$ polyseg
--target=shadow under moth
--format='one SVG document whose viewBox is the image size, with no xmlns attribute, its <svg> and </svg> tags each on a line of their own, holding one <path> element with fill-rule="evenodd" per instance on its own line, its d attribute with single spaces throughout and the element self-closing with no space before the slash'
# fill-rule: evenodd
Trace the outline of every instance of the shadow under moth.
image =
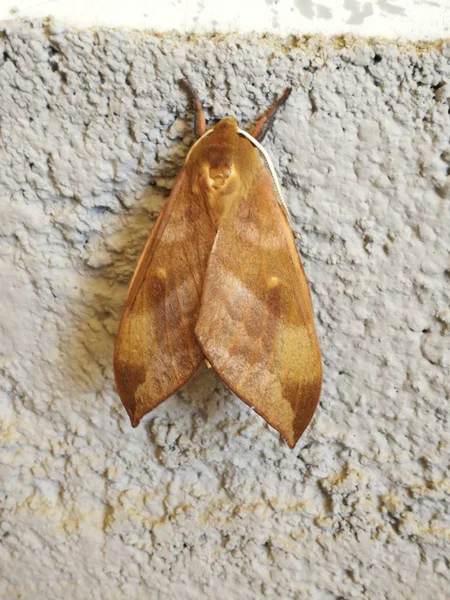
<svg viewBox="0 0 450 600">
<path fill-rule="evenodd" d="M 239 129 L 235 118 L 224 118 L 208 131 L 198 94 L 187 80 L 182 80 L 195 106 L 195 132 L 199 138 L 192 148 L 145 246 L 131 282 L 116 341 L 114 363 L 116 386 L 134 428 L 142 417 L 174 393 L 192 377 L 203 361 L 213 368 L 231 390 L 283 436 L 292 449 L 310 421 L 319 400 L 322 380 L 321 354 L 314 324 L 311 298 L 289 219 L 274 172 L 261 161 L 259 143 L 271 126 L 277 111 L 291 93 L 288 88 L 256 123 L 250 135 Z"/>
</svg>

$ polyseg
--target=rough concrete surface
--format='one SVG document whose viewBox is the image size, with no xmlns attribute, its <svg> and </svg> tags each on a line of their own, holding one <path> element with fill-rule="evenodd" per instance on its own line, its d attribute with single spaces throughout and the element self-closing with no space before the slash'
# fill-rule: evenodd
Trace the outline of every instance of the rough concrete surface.
<svg viewBox="0 0 450 600">
<path fill-rule="evenodd" d="M 171 599 L 449 599 L 448 399 L 450 387 L 449 301 L 450 157 L 450 44 L 418 46 L 351 39 L 157 35 L 120 30 L 67 30 L 55 23 L 5 23 L 0 41 L 0 87 L 1 301 L 0 596 L 2 600 Z M 324 389 L 317 414 L 294 451 L 207 369 L 133 430 L 113 386 L 112 347 L 128 284 L 140 252 L 193 139 L 187 98 L 176 82 L 184 73 L 197 85 L 210 119 L 234 114 L 243 125 L 254 120 L 287 84 L 295 89 L 265 145 L 275 163 L 298 229 L 302 231 L 301 251 L 311 287 L 324 359 Z"/>
</svg>

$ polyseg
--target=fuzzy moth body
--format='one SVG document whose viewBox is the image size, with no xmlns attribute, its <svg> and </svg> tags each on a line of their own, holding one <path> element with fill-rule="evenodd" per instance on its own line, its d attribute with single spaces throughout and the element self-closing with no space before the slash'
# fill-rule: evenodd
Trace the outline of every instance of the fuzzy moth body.
<svg viewBox="0 0 450 600">
<path fill-rule="evenodd" d="M 214 369 L 231 390 L 276 429 L 292 449 L 312 418 L 320 396 L 322 373 L 320 349 L 315 329 L 309 289 L 286 214 L 278 201 L 272 178 L 251 141 L 239 133 L 238 124 L 233 118 L 224 118 L 205 135 L 205 120 L 195 91 L 186 82 L 197 109 L 196 129 L 201 137 L 193 147 L 143 251 L 131 283 L 116 341 L 114 364 L 116 386 L 134 427 L 138 425 L 141 418 L 185 384 L 204 361 Z M 261 140 L 272 122 L 276 111 L 290 94 L 287 90 L 256 124 L 252 134 Z"/>
</svg>

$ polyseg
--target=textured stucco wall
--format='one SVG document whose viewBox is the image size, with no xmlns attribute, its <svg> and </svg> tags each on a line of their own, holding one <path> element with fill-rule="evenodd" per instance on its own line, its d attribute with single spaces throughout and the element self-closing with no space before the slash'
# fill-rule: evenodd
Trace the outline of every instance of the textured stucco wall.
<svg viewBox="0 0 450 600">
<path fill-rule="evenodd" d="M 53 24 L 8 23 L 0 40 L 0 249 L 1 297 L 0 598 L 32 600 L 148 598 L 155 599 L 374 599 L 449 598 L 448 473 L 449 326 L 450 130 L 450 44 L 400 45 L 354 40 L 301 39 L 160 36 L 122 31 L 70 31 Z M 175 82 L 184 73 L 197 85 L 210 118 L 233 114 L 244 124 L 254 119 L 287 84 L 295 90 L 265 145 L 275 160 L 290 208 L 303 235 L 301 250 L 312 291 L 325 365 L 324 393 L 315 419 L 293 452 L 206 368 L 178 394 L 161 406 L 133 431 L 113 387 L 112 358 L 114 338 L 131 274 L 149 231 L 193 139 L 185 96 Z"/>
</svg>

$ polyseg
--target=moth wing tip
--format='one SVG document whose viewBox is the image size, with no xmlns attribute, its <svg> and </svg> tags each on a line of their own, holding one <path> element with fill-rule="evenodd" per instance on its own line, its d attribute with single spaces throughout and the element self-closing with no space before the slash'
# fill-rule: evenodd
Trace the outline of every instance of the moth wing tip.
<svg viewBox="0 0 450 600">
<path fill-rule="evenodd" d="M 280 432 L 282 437 L 288 446 L 290 450 L 294 449 L 300 437 L 294 434 L 292 435 L 285 434 Z"/>
<path fill-rule="evenodd" d="M 135 428 L 139 425 L 141 418 L 139 415 L 130 411 L 128 414 L 129 414 L 129 416 L 131 424 L 132 427 Z"/>
<path fill-rule="evenodd" d="M 279 430 L 281 436 L 288 446 L 290 450 L 293 450 L 304 433 L 304 432 L 309 424 L 309 420 L 308 422 L 300 428 L 294 426 L 293 428 L 285 429 L 283 431 Z"/>
</svg>

